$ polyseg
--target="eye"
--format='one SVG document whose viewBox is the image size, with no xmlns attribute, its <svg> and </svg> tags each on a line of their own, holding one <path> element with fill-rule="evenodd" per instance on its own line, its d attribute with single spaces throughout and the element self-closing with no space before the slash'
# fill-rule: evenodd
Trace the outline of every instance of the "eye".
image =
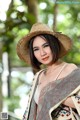
<svg viewBox="0 0 80 120">
<path fill-rule="evenodd" d="M 33 50 L 34 52 L 40 50 L 38 48 L 34 48 Z"/>
<path fill-rule="evenodd" d="M 49 44 L 47 43 L 42 46 L 44 47 L 49 47 Z"/>
</svg>

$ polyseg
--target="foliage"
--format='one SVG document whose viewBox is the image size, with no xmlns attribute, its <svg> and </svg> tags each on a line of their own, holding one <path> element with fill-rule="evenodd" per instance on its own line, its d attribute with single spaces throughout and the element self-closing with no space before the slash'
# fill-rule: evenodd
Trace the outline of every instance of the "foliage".
<svg viewBox="0 0 80 120">
<path fill-rule="evenodd" d="M 16 108 L 19 108 L 20 107 L 19 104 L 19 100 L 20 100 L 19 96 L 13 96 L 9 98 L 7 98 L 5 99 L 6 103 L 8 106 L 8 111 L 14 112 L 15 107 Z M 14 98 L 15 98 L 15 99 L 14 100 Z"/>
<path fill-rule="evenodd" d="M 71 37 L 73 42 L 73 46 L 72 49 L 68 55 L 63 58 L 68 62 L 72 62 L 78 65 L 79 63 L 80 65 L 80 58 L 79 60 L 80 56 L 80 37 L 79 39 L 80 33 L 79 34 L 80 25 L 79 27 L 80 19 L 79 15 L 80 7 L 79 9 L 78 5 L 74 5 L 73 7 L 73 5 L 69 6 L 66 6 L 66 7 L 62 5 L 60 5 L 59 8 L 59 10 L 61 10 L 61 12 L 60 16 L 62 16 L 62 21 L 60 18 L 60 21 L 58 23 L 58 28 L 56 28 L 60 31 L 61 31 Z M 65 11 L 62 10 L 60 9 L 63 8 L 64 10 Z"/>
</svg>

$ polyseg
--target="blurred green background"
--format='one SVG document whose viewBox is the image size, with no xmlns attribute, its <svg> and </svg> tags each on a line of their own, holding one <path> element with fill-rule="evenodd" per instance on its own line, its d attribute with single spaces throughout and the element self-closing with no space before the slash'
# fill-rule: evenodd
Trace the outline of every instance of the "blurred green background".
<svg viewBox="0 0 80 120">
<path fill-rule="evenodd" d="M 68 62 L 72 62 L 76 64 L 78 67 L 80 64 L 80 1 L 78 0 L 77 1 L 71 0 L 44 0 L 46 1 L 40 0 L 0 0 L 0 112 L 8 112 L 9 116 L 9 118 L 7 119 L 14 120 L 21 119 L 28 102 L 28 97 L 29 93 L 32 83 L 32 79 L 34 75 L 34 71 L 31 67 L 31 66 L 25 63 L 18 58 L 16 51 L 16 47 L 17 43 L 24 35 L 28 34 L 29 31 L 32 25 L 36 22 L 42 22 L 48 24 L 52 30 L 56 31 L 61 32 L 67 35 L 72 38 L 73 43 L 73 47 L 70 53 L 66 56 L 63 59 Z"/>
</svg>

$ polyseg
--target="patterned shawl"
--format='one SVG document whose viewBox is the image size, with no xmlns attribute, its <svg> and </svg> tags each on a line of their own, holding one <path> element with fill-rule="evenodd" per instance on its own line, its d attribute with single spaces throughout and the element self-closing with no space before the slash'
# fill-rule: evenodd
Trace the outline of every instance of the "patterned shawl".
<svg viewBox="0 0 80 120">
<path fill-rule="evenodd" d="M 56 107 L 55 108 L 59 106 L 63 100 L 64 100 L 69 96 L 76 93 L 77 92 L 76 90 L 79 85 L 80 87 L 80 70 L 79 68 L 75 70 L 70 74 L 64 78 L 61 79 L 56 81 L 55 83 L 53 82 L 52 82 L 48 85 L 42 89 L 39 100 L 38 110 L 36 112 L 36 105 L 34 99 L 34 93 L 31 101 L 28 117 L 27 120 L 50 120 L 50 116 L 52 109 L 52 108 Z M 36 89 L 36 87 L 38 82 L 38 78 L 35 86 Z"/>
</svg>

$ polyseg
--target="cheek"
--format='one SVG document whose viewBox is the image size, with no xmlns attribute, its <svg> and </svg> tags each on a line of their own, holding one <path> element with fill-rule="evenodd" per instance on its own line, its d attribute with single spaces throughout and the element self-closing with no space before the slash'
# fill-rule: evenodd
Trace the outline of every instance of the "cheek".
<svg viewBox="0 0 80 120">
<path fill-rule="evenodd" d="M 37 52 L 35 52 L 34 55 L 36 58 L 37 60 L 39 57 L 39 53 Z"/>
<path fill-rule="evenodd" d="M 49 49 L 48 54 L 51 58 L 53 58 L 53 54 L 51 50 L 50 51 Z"/>
<path fill-rule="evenodd" d="M 47 48 L 46 50 L 48 54 L 52 54 L 52 52 L 50 48 Z"/>
</svg>

